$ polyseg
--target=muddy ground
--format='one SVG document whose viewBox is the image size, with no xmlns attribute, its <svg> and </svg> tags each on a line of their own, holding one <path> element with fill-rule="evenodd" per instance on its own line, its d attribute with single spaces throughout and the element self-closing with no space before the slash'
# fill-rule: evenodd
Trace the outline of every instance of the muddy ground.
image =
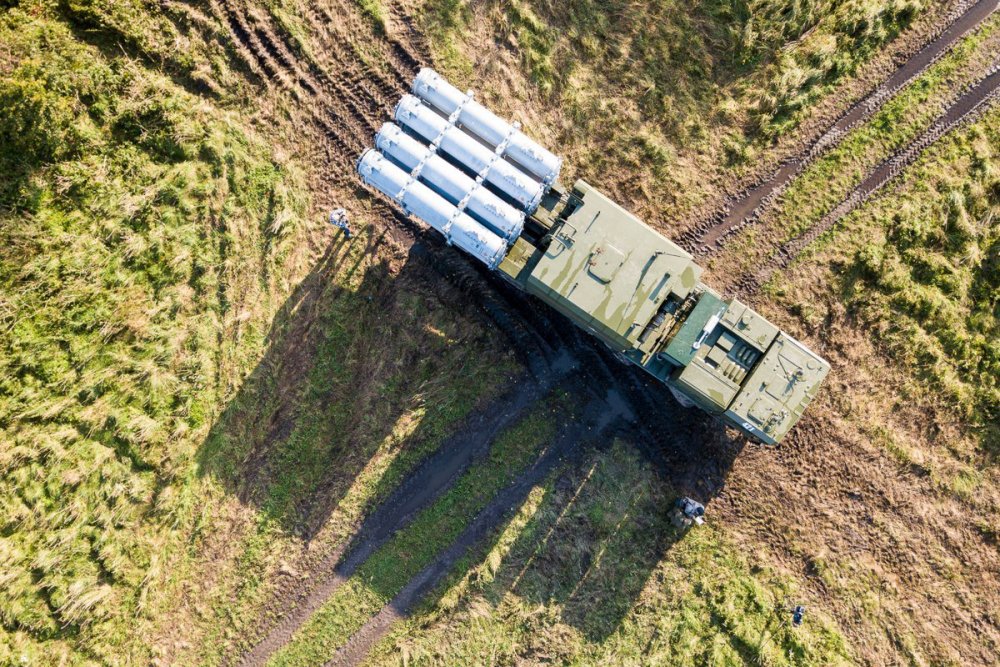
<svg viewBox="0 0 1000 667">
<path fill-rule="evenodd" d="M 353 164 L 420 66 L 433 62 L 409 8 L 392 2 L 383 35 L 346 0 L 311 4 L 306 19 L 316 47 L 312 58 L 301 52 L 269 17 L 236 1 L 212 0 L 209 10 L 228 29 L 247 77 L 264 89 L 287 95 L 302 149 L 317 168 L 314 178 L 321 208 L 354 201 L 357 220 L 378 231 L 377 239 L 397 260 L 392 272 L 412 263 L 418 276 L 445 278 L 446 299 L 478 305 L 483 322 L 528 347 L 517 389 L 503 399 L 507 411 L 483 404 L 452 440 L 364 522 L 351 545 L 324 543 L 322 525 L 315 526 L 316 545 L 296 567 L 312 575 L 282 586 L 241 664 L 262 664 L 384 538 L 430 501 L 493 440 L 498 432 L 537 397 L 567 354 L 575 381 L 566 387 L 586 397 L 590 386 L 614 388 L 644 428 L 647 453 L 674 488 L 709 499 L 709 511 L 739 544 L 800 575 L 814 604 L 836 616 L 861 662 L 887 665 L 901 656 L 906 637 L 933 636 L 934 661 L 990 665 L 1000 653 L 996 609 L 1000 609 L 1000 560 L 995 547 L 963 522 L 961 502 L 943 496 L 919 473 L 903 473 L 858 424 L 858 413 L 881 416 L 919 436 L 937 407 L 920 405 L 900 410 L 892 396 L 894 370 L 836 307 L 822 337 L 811 331 L 795 332 L 832 362 L 831 380 L 789 439 L 775 450 L 748 446 L 702 417 L 677 409 L 665 391 L 617 363 L 559 319 L 476 271 L 442 269 L 434 258 L 451 251 L 361 188 L 353 177 Z M 941 46 L 992 11 L 996 2 L 953 3 L 905 35 L 835 98 L 823 104 L 797 134 L 777 148 L 746 183 L 721 183 L 703 215 L 672 231 L 694 249 L 711 244 L 724 265 L 726 233 L 740 225 L 805 163 L 817 144 L 832 144 L 841 131 L 871 114 L 863 100 L 879 100 L 941 55 L 922 48 L 939 35 Z M 505 517 L 498 505 L 469 527 L 456 546 L 419 577 L 336 658 L 348 664 L 357 661 L 395 615 L 404 613 L 441 575 L 464 548 Z M 880 602 L 874 612 L 870 601 L 849 598 L 828 589 L 818 571 L 830 560 L 863 570 Z M 764 280 L 757 276 L 734 283 L 741 296 L 753 299 Z M 776 251 L 768 270 L 781 270 L 803 243 Z M 869 193 L 889 175 L 887 167 L 866 181 Z M 961 120 L 974 105 L 950 109 L 949 124 Z M 285 373 L 293 379 L 296 355 L 308 355 L 307 345 L 292 354 Z M 661 427 L 671 431 L 670 448 L 654 436 Z M 780 324 L 799 326 L 786 315 L 768 312 Z M 525 484 L 545 469 L 542 462 L 525 476 Z M 358 49 L 377 53 L 378 58 L 358 58 Z M 556 443 L 568 445 L 572 431 Z"/>
</svg>

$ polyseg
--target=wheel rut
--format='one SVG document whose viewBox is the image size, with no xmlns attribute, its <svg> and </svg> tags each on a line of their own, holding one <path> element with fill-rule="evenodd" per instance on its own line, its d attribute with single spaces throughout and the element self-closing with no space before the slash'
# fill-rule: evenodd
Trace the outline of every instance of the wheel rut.
<svg viewBox="0 0 1000 667">
<path fill-rule="evenodd" d="M 650 394 L 622 364 L 605 362 L 608 355 L 575 331 L 569 336 L 554 336 L 545 315 L 530 317 L 534 307 L 521 296 L 509 296 L 421 227 L 390 207 L 377 205 L 388 225 L 456 287 L 466 292 L 523 354 L 531 373 L 504 397 L 504 412 L 491 405 L 474 415 L 377 508 L 368 515 L 351 541 L 329 554 L 316 569 L 320 573 L 308 589 L 278 592 L 287 611 L 275 624 L 264 622 L 258 635 L 263 638 L 237 660 L 239 665 L 263 665 L 363 562 L 418 513 L 446 491 L 473 462 L 486 453 L 499 434 L 515 423 L 552 388 L 568 383 L 595 402 L 594 414 L 614 415 L 618 421 L 595 423 L 584 421 L 565 427 L 537 461 L 489 503 L 463 533 L 343 646 L 329 664 L 357 664 L 397 618 L 406 613 L 447 574 L 461 556 L 503 522 L 528 493 L 574 451 L 585 434 L 606 433 L 618 423 L 649 409 Z M 242 12 L 237 0 L 209 2 L 212 14 L 229 32 L 239 61 L 267 87 L 283 90 L 304 105 L 330 161 L 321 168 L 333 184 L 355 188 L 352 164 L 428 55 L 405 9 L 397 2 L 387 3 L 387 11 L 399 31 L 375 36 L 386 67 L 372 66 L 337 25 L 357 26 L 356 8 L 351 4 L 334 2 L 335 13 L 322 3 L 308 3 L 304 17 L 323 48 L 308 58 L 263 14 Z M 891 96 L 995 10 L 1000 0 L 961 3 L 961 11 L 919 55 L 911 66 L 909 60 L 870 95 L 849 110 L 800 158 L 808 159 L 836 144 L 847 129 L 872 115 Z M 785 177 L 789 181 L 805 163 L 767 179 L 772 191 L 748 191 L 739 199 L 748 213 L 736 221 L 737 206 L 695 230 L 682 241 L 690 248 L 723 244 L 728 231 L 765 206 Z M 787 246 L 792 255 L 809 242 L 797 239 Z M 747 277 L 747 289 L 756 289 L 756 277 Z M 784 260 L 779 256 L 770 262 L 776 271 Z M 873 192 L 885 184 L 866 181 Z M 896 174 L 911 161 L 885 173 Z M 653 435 L 658 427 L 643 425 Z"/>
<path fill-rule="evenodd" d="M 805 248 L 897 177 L 917 160 L 929 146 L 953 130 L 976 119 L 1000 97 L 1000 61 L 993 66 L 988 74 L 950 105 L 926 131 L 906 146 L 896 151 L 872 170 L 851 192 L 844 200 L 813 225 L 779 248 L 758 268 L 745 274 L 736 280 L 732 290 L 741 297 L 746 298 L 756 294 L 776 272 L 787 267 Z"/>
<path fill-rule="evenodd" d="M 530 467 L 497 495 L 473 520 L 448 548 L 409 581 L 401 591 L 350 638 L 325 665 L 329 667 L 340 667 L 360 664 L 375 644 L 386 635 L 394 622 L 409 613 L 418 602 L 441 582 L 460 559 L 513 515 L 517 508 L 521 506 L 533 487 L 540 483 L 565 460 L 582 455 L 581 442 L 601 436 L 626 415 L 615 412 L 616 408 L 613 402 L 595 397 L 585 410 L 585 414 L 599 416 L 598 420 L 579 420 L 566 425 L 556 436 L 553 441 Z"/>
<path fill-rule="evenodd" d="M 340 45 L 344 40 L 327 30 L 338 64 L 336 74 L 331 75 L 316 62 L 298 54 L 298 50 L 262 12 L 247 12 L 245 6 L 236 1 L 220 2 L 213 0 L 209 5 L 212 14 L 228 31 L 237 56 L 250 72 L 263 81 L 265 86 L 285 91 L 297 101 L 328 143 L 327 156 L 338 165 L 335 183 L 346 183 L 353 162 L 366 146 L 368 137 L 378 127 L 391 99 L 399 96 L 403 87 L 397 82 L 390 82 L 372 71 L 357 53 L 345 53 Z M 369 87 L 369 82 L 374 82 L 374 89 Z M 319 20 L 314 16 L 310 23 Z"/>
<path fill-rule="evenodd" d="M 500 399 L 509 409 L 497 412 L 492 405 L 471 416 L 429 457 L 415 469 L 387 499 L 366 517 L 352 540 L 331 553 L 316 570 L 327 573 L 312 589 L 292 600 L 289 595 L 285 600 L 288 612 L 237 664 L 243 667 L 263 665 L 272 654 L 287 643 L 293 635 L 356 570 L 396 532 L 409 524 L 417 513 L 435 501 L 475 462 L 485 456 L 498 435 L 522 418 L 545 394 L 547 384 L 523 377 Z"/>
<path fill-rule="evenodd" d="M 701 255 L 712 255 L 720 251 L 736 233 L 760 220 L 763 213 L 770 208 L 796 176 L 820 156 L 838 145 L 854 127 L 871 118 L 894 96 L 946 54 L 963 37 L 977 28 L 1000 7 L 1000 0 L 971 0 L 957 4 L 941 21 L 936 36 L 914 55 L 906 60 L 877 87 L 843 113 L 799 154 L 782 162 L 770 176 L 729 199 L 720 211 L 678 235 L 677 243 L 690 252 Z"/>
</svg>

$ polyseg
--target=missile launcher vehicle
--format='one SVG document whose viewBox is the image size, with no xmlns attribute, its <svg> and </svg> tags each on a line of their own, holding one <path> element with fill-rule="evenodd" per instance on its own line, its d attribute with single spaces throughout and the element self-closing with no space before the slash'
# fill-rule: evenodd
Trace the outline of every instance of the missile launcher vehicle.
<svg viewBox="0 0 1000 667">
<path fill-rule="evenodd" d="M 396 106 L 393 122 L 386 123 L 375 136 L 375 147 L 362 154 L 356 166 L 363 181 L 393 200 L 404 211 L 442 233 L 446 240 L 595 336 L 622 357 L 667 385 L 681 404 L 698 407 L 759 442 L 773 445 L 783 438 L 800 417 L 830 369 L 827 362 L 737 299 L 727 299 L 700 281 L 702 271 L 692 256 L 582 180 L 567 188 L 557 181 L 562 160 L 526 136 L 517 124 L 504 121 L 429 69 L 422 69 L 413 82 L 412 95 L 405 95 Z"/>
</svg>

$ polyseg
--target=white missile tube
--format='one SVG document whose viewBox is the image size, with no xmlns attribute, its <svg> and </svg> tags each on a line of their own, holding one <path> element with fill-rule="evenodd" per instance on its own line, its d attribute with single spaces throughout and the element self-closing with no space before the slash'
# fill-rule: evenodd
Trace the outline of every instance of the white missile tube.
<svg viewBox="0 0 1000 667">
<path fill-rule="evenodd" d="M 485 183 L 510 197 L 529 214 L 535 210 L 545 191 L 545 186 L 511 164 L 499 158 L 495 153 L 471 136 L 455 126 L 412 95 L 404 95 L 396 107 L 394 115 L 396 121 L 431 144 L 437 142 L 440 149 L 473 172 L 483 176 Z"/>
<path fill-rule="evenodd" d="M 412 179 L 408 173 L 404 171 L 373 149 L 369 149 L 360 158 L 356 168 L 364 182 L 380 191 L 401 206 L 404 211 L 422 220 L 444 235 L 449 244 L 453 244 L 493 269 L 500 263 L 505 255 L 507 247 L 501 238 L 459 210 L 425 185 Z"/>
<path fill-rule="evenodd" d="M 458 109 L 458 121 L 462 126 L 495 148 L 506 141 L 504 153 L 548 187 L 557 179 L 562 163 L 561 159 L 528 137 L 517 128 L 497 116 L 472 98 L 470 93 L 463 93 L 430 68 L 423 68 L 414 80 L 412 87 L 413 94 L 439 110 L 446 116 L 450 116 Z"/>
<path fill-rule="evenodd" d="M 510 244 L 520 235 L 524 225 L 524 214 L 500 199 L 486 188 L 438 155 L 434 154 L 430 148 L 403 132 L 400 127 L 392 123 L 385 123 L 376 136 L 375 145 L 385 155 L 394 159 L 411 172 L 419 168 L 419 179 L 443 193 L 446 199 L 459 206 L 465 201 L 464 208 L 478 218 Z"/>
</svg>

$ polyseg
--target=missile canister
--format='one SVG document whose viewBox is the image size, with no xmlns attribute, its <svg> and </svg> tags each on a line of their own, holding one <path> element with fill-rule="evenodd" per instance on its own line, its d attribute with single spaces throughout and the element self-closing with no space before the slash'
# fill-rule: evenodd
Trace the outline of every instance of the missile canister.
<svg viewBox="0 0 1000 667">
<path fill-rule="evenodd" d="M 373 149 L 368 149 L 359 160 L 357 170 L 365 183 L 374 187 L 397 203 L 408 213 L 422 220 L 444 235 L 447 240 L 493 269 L 502 261 L 507 249 L 505 242 L 498 236 L 455 207 L 424 184 L 411 179 L 410 175 Z"/>
<path fill-rule="evenodd" d="M 524 214 L 505 202 L 460 170 L 441 157 L 433 153 L 430 148 L 407 134 L 398 126 L 392 123 L 385 123 L 375 137 L 376 147 L 385 155 L 394 159 L 407 169 L 412 170 L 420 166 L 419 179 L 441 192 L 453 204 L 466 200 L 465 209 L 510 243 L 520 235 L 524 224 Z"/>
<path fill-rule="evenodd" d="M 558 178 L 562 160 L 514 127 L 453 86 L 432 69 L 424 67 L 414 80 L 411 92 L 449 117 L 459 107 L 458 122 L 470 132 L 480 137 L 491 146 L 498 147 L 506 138 L 507 142 L 504 154 L 522 166 L 547 187 Z"/>
<path fill-rule="evenodd" d="M 545 186 L 500 157 L 480 142 L 454 125 L 412 95 L 405 95 L 398 104 L 394 114 L 397 122 L 429 143 L 439 140 L 440 149 L 475 174 L 479 174 L 486 170 L 484 181 L 490 186 L 507 195 L 529 214 L 535 210 L 545 191 Z"/>
<path fill-rule="evenodd" d="M 699 280 L 702 272 L 691 255 L 580 179 L 570 188 L 535 181 L 536 172 L 524 166 L 531 161 L 506 153 L 515 126 L 497 126 L 492 136 L 487 130 L 495 117 L 479 118 L 472 100 L 425 69 L 412 88 L 427 101 L 408 94 L 395 109 L 401 128 L 385 126 L 376 141 L 389 158 L 373 151 L 365 155 L 357 167 L 363 179 L 442 232 L 504 278 L 551 307 L 666 386 L 685 405 L 696 406 L 762 444 L 775 444 L 784 438 L 814 398 L 831 365 L 739 300 L 724 298 Z M 460 210 L 470 204 L 470 173 L 506 202 L 517 200 L 529 211 L 524 230 L 504 256 L 503 240 Z M 551 192 L 536 208 L 534 193 Z"/>
</svg>

